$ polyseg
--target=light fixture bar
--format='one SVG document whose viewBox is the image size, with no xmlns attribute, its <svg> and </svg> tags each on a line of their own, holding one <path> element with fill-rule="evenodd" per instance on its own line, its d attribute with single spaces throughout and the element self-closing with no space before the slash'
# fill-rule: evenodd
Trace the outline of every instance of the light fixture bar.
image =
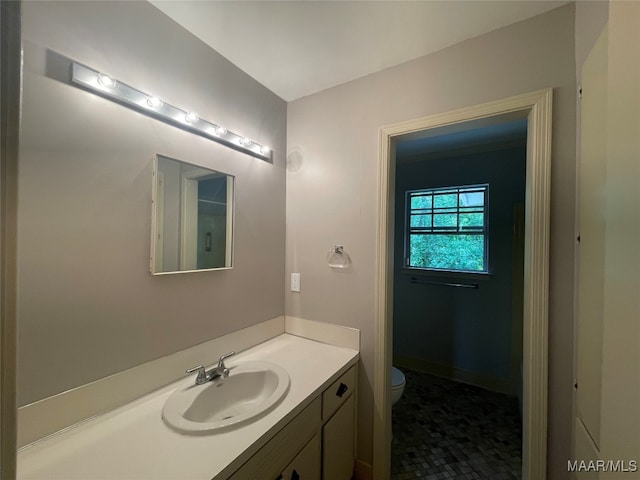
<svg viewBox="0 0 640 480">
<path fill-rule="evenodd" d="M 242 152 L 270 162 L 273 158 L 271 149 L 244 136 L 230 131 L 220 125 L 215 124 L 201 118 L 196 112 L 183 110 L 165 102 L 160 98 L 143 92 L 121 82 L 107 75 L 72 61 L 72 82 L 104 97 L 160 120 Z"/>
</svg>

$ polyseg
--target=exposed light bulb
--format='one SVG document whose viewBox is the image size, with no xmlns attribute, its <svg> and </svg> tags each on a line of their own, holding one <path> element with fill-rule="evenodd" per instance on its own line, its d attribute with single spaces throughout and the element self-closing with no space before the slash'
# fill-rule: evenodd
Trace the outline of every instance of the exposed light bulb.
<svg viewBox="0 0 640 480">
<path fill-rule="evenodd" d="M 188 123 L 194 123 L 198 121 L 199 119 L 199 117 L 197 113 L 193 112 L 190 112 L 185 115 L 185 121 Z"/>
<path fill-rule="evenodd" d="M 250 138 L 246 137 L 245 137 L 241 140 L 241 144 L 247 147 L 251 145 L 252 144 L 252 140 Z"/>
<path fill-rule="evenodd" d="M 225 134 L 229 131 L 225 128 L 220 126 L 217 126 L 215 130 L 215 133 L 220 136 L 227 135 Z"/>
<path fill-rule="evenodd" d="M 116 82 L 113 78 L 107 75 L 103 74 L 98 74 L 98 78 L 97 80 L 100 85 L 110 88 L 115 86 Z"/>
<path fill-rule="evenodd" d="M 149 97 L 147 100 L 147 104 L 148 106 L 153 108 L 157 108 L 163 105 L 163 102 L 157 97 Z"/>
<path fill-rule="evenodd" d="M 269 153 L 270 149 L 268 147 L 264 146 L 260 146 L 260 148 L 259 150 L 261 154 L 266 155 Z"/>
</svg>

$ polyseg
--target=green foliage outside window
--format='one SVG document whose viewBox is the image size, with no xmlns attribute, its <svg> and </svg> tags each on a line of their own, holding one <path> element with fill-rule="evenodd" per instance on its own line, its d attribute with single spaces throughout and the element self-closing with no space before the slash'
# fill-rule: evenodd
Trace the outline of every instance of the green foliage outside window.
<svg viewBox="0 0 640 480">
<path fill-rule="evenodd" d="M 410 248 L 411 267 L 417 268 L 471 271 L 484 272 L 484 235 L 411 235 Z"/>
<path fill-rule="evenodd" d="M 486 258 L 486 231 L 485 224 L 487 185 L 458 187 L 407 192 L 408 222 L 407 255 L 406 266 L 414 268 L 482 272 L 487 271 Z"/>
</svg>

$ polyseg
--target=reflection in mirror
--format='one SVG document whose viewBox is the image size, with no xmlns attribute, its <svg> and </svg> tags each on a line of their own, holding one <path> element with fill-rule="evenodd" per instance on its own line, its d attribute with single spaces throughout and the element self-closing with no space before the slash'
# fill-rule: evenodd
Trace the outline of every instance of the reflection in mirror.
<svg viewBox="0 0 640 480">
<path fill-rule="evenodd" d="M 230 175 L 159 155 L 154 162 L 153 212 L 151 256 L 151 272 L 157 274 L 230 268 L 232 264 L 233 207 L 234 191 L 234 177 Z"/>
</svg>

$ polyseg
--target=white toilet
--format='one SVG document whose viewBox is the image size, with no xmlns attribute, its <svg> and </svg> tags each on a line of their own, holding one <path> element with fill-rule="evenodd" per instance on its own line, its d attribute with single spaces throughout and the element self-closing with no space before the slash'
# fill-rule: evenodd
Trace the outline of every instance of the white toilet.
<svg viewBox="0 0 640 480">
<path fill-rule="evenodd" d="M 405 386 L 406 381 L 403 372 L 396 368 L 392 366 L 392 391 L 391 395 L 392 401 L 392 405 L 395 405 L 400 399 L 402 397 Z"/>
</svg>

